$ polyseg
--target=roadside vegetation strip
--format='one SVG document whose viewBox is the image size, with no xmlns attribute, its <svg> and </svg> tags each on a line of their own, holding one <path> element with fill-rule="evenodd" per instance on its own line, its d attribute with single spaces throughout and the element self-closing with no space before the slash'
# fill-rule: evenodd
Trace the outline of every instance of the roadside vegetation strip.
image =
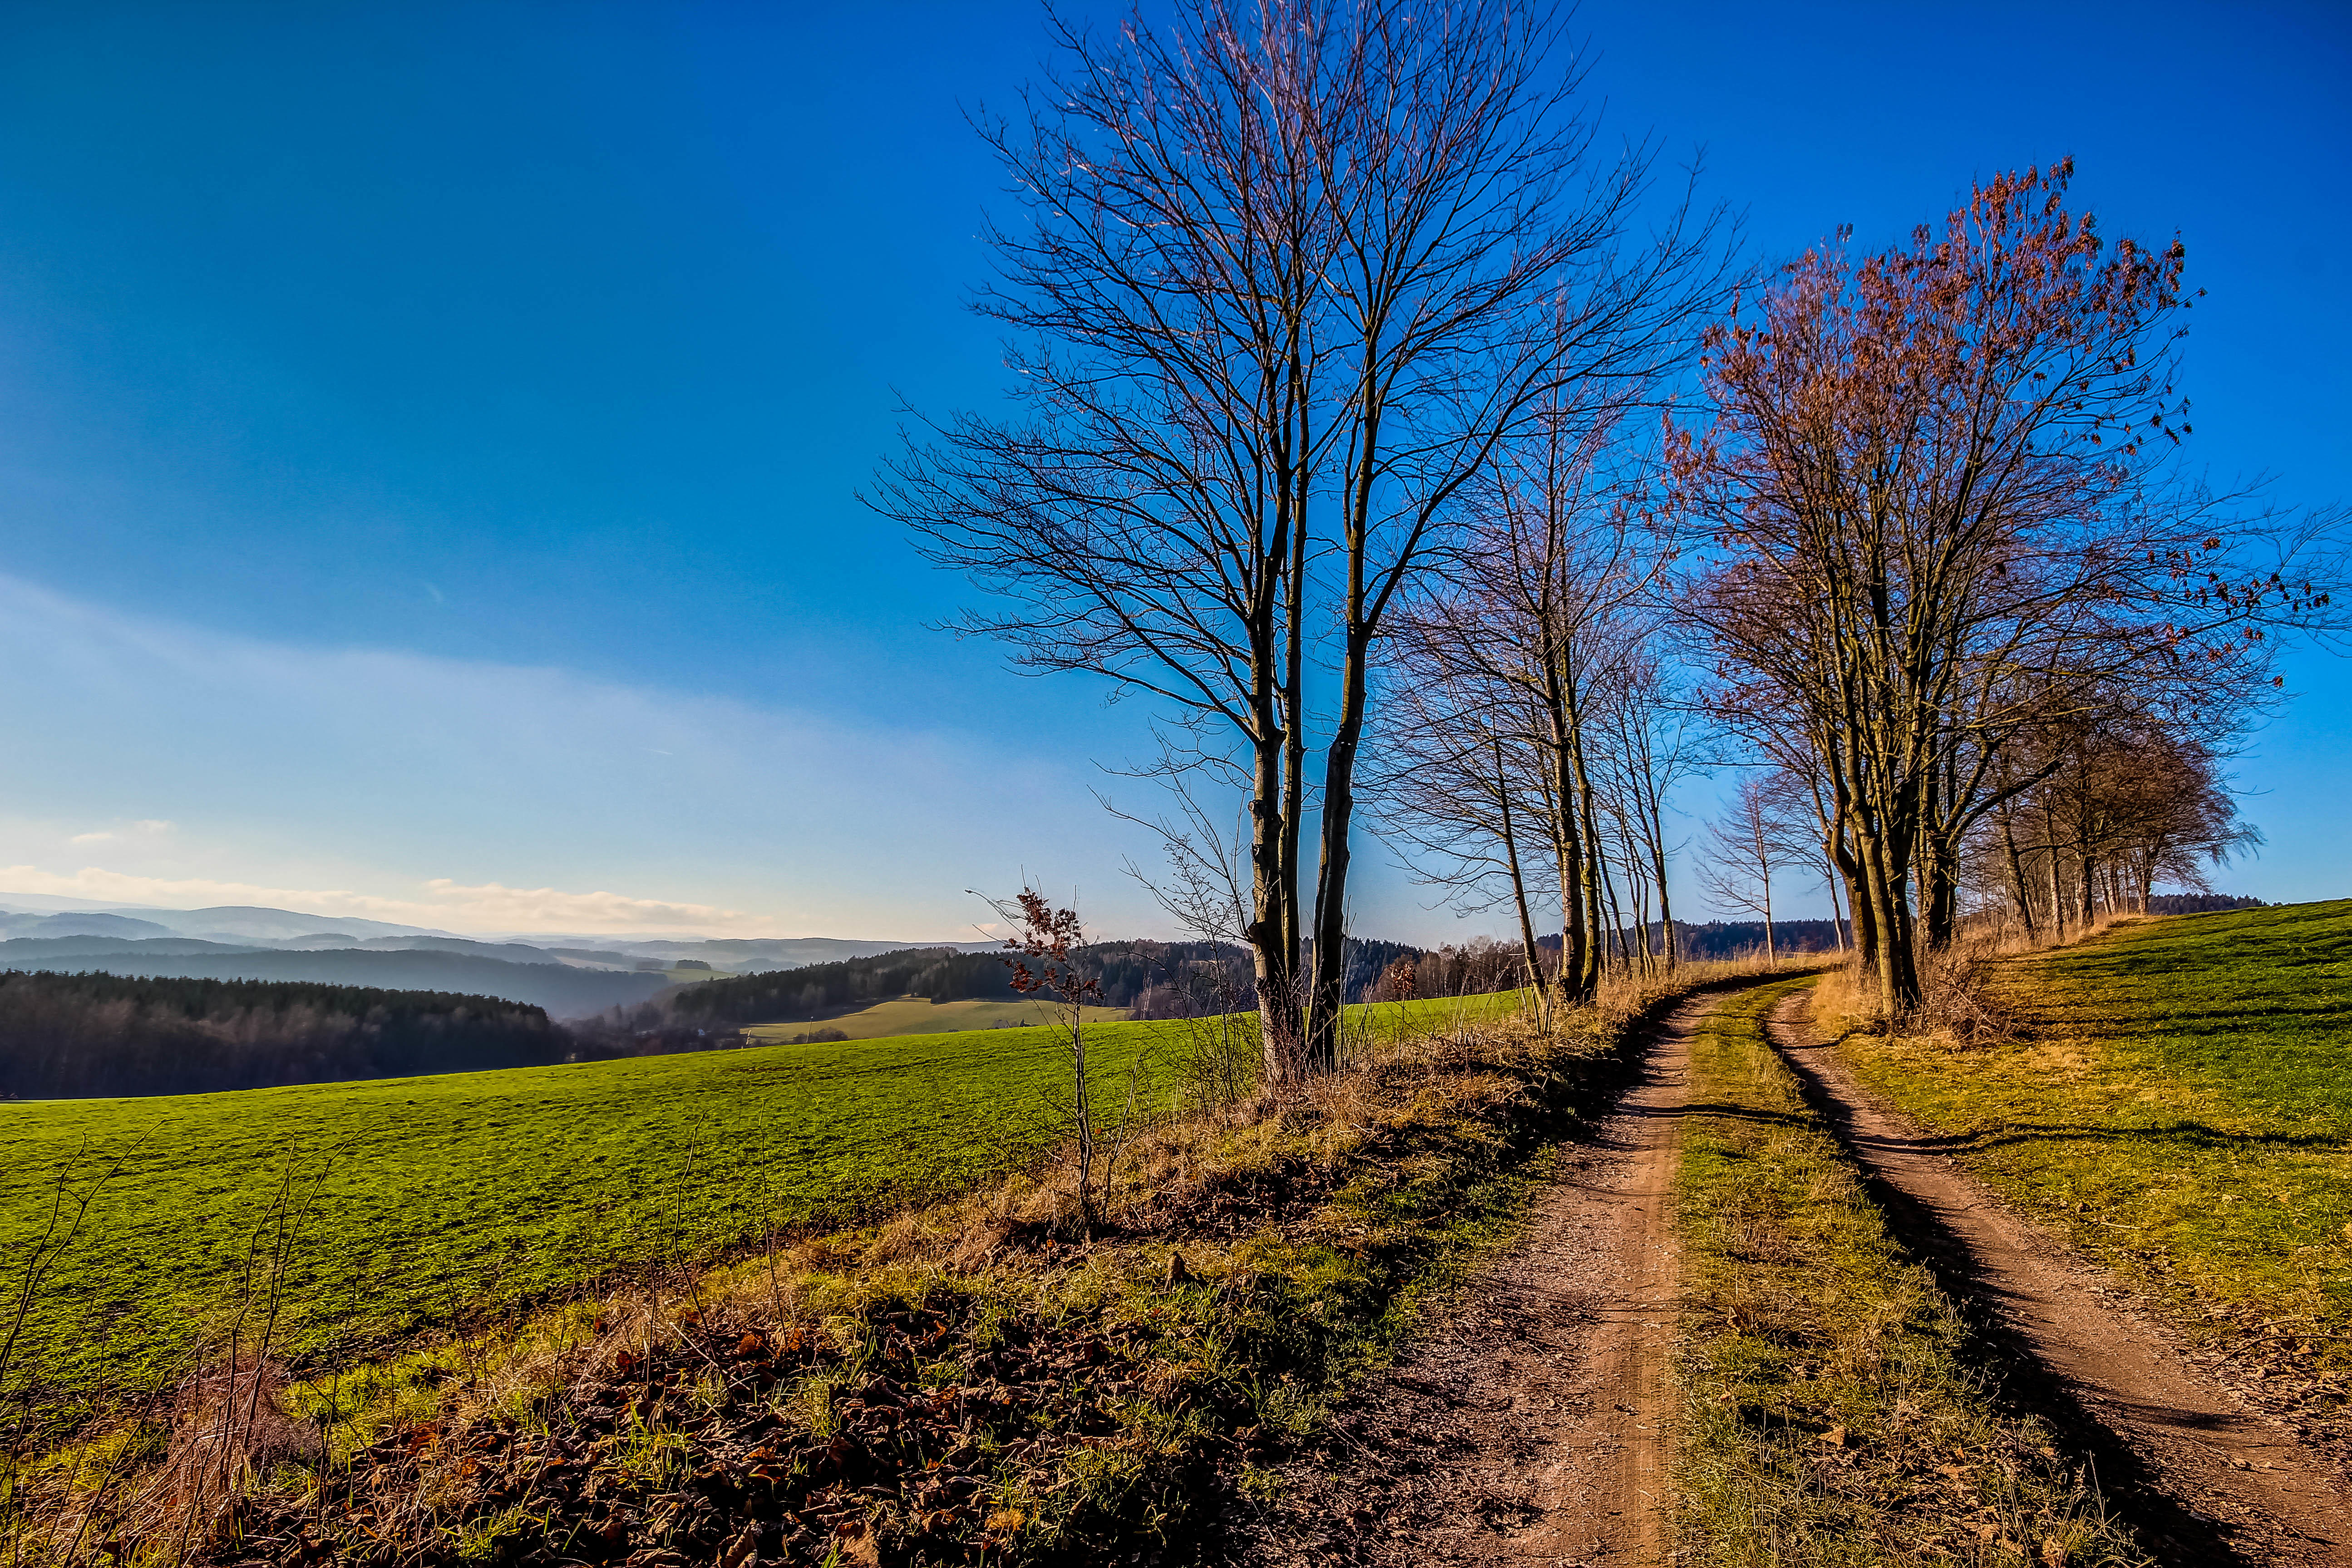
<svg viewBox="0 0 2352 1568">
<path fill-rule="evenodd" d="M 1850 1019 L 1822 1019 L 1864 1082 L 1933 1134 L 1975 1175 L 2095 1260 L 2156 1293 L 2212 1353 L 2228 1353 L 2242 1373 L 2344 1458 L 2352 1457 L 2352 901 L 2165 918 L 2119 926 L 2080 946 L 2008 960 L 1997 969 L 1992 990 L 2013 1035 L 1961 1049 L 1944 1040 L 1863 1033 Z"/>
<path fill-rule="evenodd" d="M 1903 1255 L 1833 1137 L 1809 1109 L 1765 1036 L 1764 1015 L 1801 980 L 1768 985 L 1734 998 L 1702 1024 L 1692 1040 L 1690 1107 L 1675 1200 L 1683 1260 L 1685 1333 L 1676 1366 L 1685 1408 L 1676 1450 L 1678 1561 L 1714 1564 L 2143 1564 L 2150 1562 L 2034 1422 L 2004 1409 L 1979 1363 L 1971 1331 L 1924 1268 Z"/>
<path fill-rule="evenodd" d="M 708 1562 L 736 1542 L 772 1559 L 853 1561 L 1075 1562 L 1202 1539 L 1233 1511 L 1277 1506 L 1276 1459 L 1317 1429 L 1333 1400 L 1384 1355 L 1422 1301 L 1510 1227 L 1538 1152 L 1579 1116 L 1603 1110 L 1633 1056 L 1625 1043 L 1641 1010 L 1721 975 L 1700 970 L 1674 986 L 1621 991 L 1548 1040 L 1507 1019 L 1391 1040 L 1376 1060 L 1286 1100 L 1261 1098 L 1157 1126 L 1122 1150 L 1107 1187 L 1107 1226 L 1090 1241 L 1074 1236 L 1069 1174 L 1055 1166 L 867 1228 L 802 1237 L 719 1270 L 660 1278 L 299 1385 L 288 1398 L 317 1436 L 265 1457 L 237 1509 L 202 1504 L 219 1560 L 614 1562 L 649 1552 Z M 96 1511 L 125 1540 L 166 1528 L 141 1501 L 173 1433 L 163 1420 L 58 1453 L 31 1493 L 52 1521 Z M 109 1455 L 145 1458 L 110 1479 Z"/>
<path fill-rule="evenodd" d="M 84 1231 L 47 1270 L 0 1396 L 33 1395 L 65 1416 L 92 1399 L 170 1383 L 196 1345 L 248 1301 L 252 1246 L 291 1186 L 302 1216 L 283 1260 L 276 1345 L 297 1363 L 378 1344 L 577 1288 L 613 1271 L 712 1257 L 780 1231 L 840 1224 L 899 1204 L 958 1193 L 1037 1159 L 1063 1134 L 1055 1097 L 1066 1098 L 1067 1054 L 1054 1030 L 1032 1028 L 699 1053 L 615 1061 L 146 1099 L 0 1103 L 0 1260 L 12 1284 L 40 1236 L 59 1181 L 80 1189 L 121 1162 L 92 1200 Z M 1087 1037 L 1103 1116 L 1115 1123 L 1129 1107 L 1165 1113 L 1199 1029 L 1193 1020 L 1091 1024 Z M 1507 997 L 1435 999 L 1353 1009 L 1359 1034 L 1404 1037 L 1516 1005 Z"/>
</svg>

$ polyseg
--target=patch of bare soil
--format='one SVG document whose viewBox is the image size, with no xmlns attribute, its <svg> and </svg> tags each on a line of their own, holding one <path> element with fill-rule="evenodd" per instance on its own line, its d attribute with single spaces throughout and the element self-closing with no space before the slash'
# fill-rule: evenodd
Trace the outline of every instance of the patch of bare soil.
<svg viewBox="0 0 2352 1568">
<path fill-rule="evenodd" d="M 1374 1381 L 1332 1422 L 1325 1448 L 1284 1468 L 1280 1502 L 1256 1528 L 1252 1559 L 1265 1563 L 1521 1564 L 1557 1568 L 1663 1563 L 1669 1553 L 1666 1416 L 1675 1306 L 1675 1260 L 1668 1202 L 1680 1149 L 1690 1034 L 1720 996 L 1688 1000 L 1658 1024 L 1638 1078 L 1591 1140 L 1562 1146 L 1520 1239 L 1407 1346 L 1393 1370 Z"/>
<path fill-rule="evenodd" d="M 2013 1362 L 2007 1393 L 2036 1408 L 2093 1461 L 2104 1492 L 2169 1563 L 2352 1565 L 2352 1507 L 2346 1502 L 2347 1479 L 2294 1436 L 2191 1363 L 2182 1343 L 2137 1305 L 2129 1289 L 2013 1211 L 1934 1146 L 1936 1141 L 1861 1085 L 1846 1064 L 1810 1027 L 1801 993 L 1786 999 L 1769 1019 L 1772 1040 L 1815 1105 L 1864 1168 L 1897 1235 L 1936 1270 L 1945 1289 L 1978 1318 Z"/>
</svg>

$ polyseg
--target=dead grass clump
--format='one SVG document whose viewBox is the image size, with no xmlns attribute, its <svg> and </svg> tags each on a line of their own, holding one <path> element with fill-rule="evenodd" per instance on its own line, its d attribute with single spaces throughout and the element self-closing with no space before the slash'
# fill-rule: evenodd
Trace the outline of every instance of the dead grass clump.
<svg viewBox="0 0 2352 1568">
<path fill-rule="evenodd" d="M 1972 1049 L 2014 1040 L 2021 1029 L 2020 1019 L 2003 1002 L 1995 985 L 1996 964 L 2003 955 L 1989 941 L 1962 941 L 1930 957 L 1924 967 L 1922 1001 L 1911 1023 L 1912 1031 L 1934 1034 L 1962 1049 Z"/>
<path fill-rule="evenodd" d="M 2072 928 L 2063 942 L 2046 934 L 2030 936 L 2012 925 L 1963 937 L 1940 953 L 1922 954 L 1920 964 L 1922 998 L 1918 1007 L 1892 1031 L 1959 1049 L 1975 1049 L 2015 1042 L 2024 1033 L 2024 1022 L 2005 994 L 2004 960 L 2086 940 L 2143 917 L 2107 915 L 2084 928 Z M 1822 976 L 1815 989 L 1814 1017 L 1834 1039 L 1853 1033 L 1889 1034 L 1875 975 L 1864 972 L 1857 956 Z"/>
<path fill-rule="evenodd" d="M 267 1358 L 248 1355 L 204 1364 L 181 1381 L 171 1400 L 163 1455 L 110 1524 L 112 1532 L 125 1539 L 167 1548 L 173 1561 L 215 1540 L 232 1523 L 243 1505 L 281 1464 L 318 1462 L 326 1457 L 326 1444 L 319 1425 L 289 1410 L 289 1382 L 282 1367 Z"/>
</svg>

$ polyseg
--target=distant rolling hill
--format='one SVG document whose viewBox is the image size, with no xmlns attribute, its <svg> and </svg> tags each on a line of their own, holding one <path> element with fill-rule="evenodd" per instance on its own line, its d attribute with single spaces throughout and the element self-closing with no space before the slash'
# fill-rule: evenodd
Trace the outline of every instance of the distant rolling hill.
<svg viewBox="0 0 2352 1568">
<path fill-rule="evenodd" d="M 488 995 L 541 1007 L 554 1019 L 574 1019 L 643 1002 L 699 964 L 723 975 L 788 969 L 904 950 L 909 943 L 820 937 L 721 938 L 562 935 L 483 939 L 386 922 L 256 906 L 226 905 L 184 910 L 135 906 L 70 908 L 55 897 L 0 893 L 0 968 L 93 970 L 132 976 L 289 980 Z M 976 951 L 993 943 L 939 945 Z"/>
<path fill-rule="evenodd" d="M 543 1008 L 551 1019 L 578 1018 L 645 1001 L 670 983 L 667 974 L 574 967 L 550 956 L 544 961 L 518 962 L 470 953 L 434 949 L 377 950 L 356 949 L 290 950 L 238 947 L 193 939 L 54 936 L 0 940 L 0 967 L 12 969 L 98 970 L 120 975 L 232 979 L 293 980 L 385 988 L 493 996 Z"/>
</svg>

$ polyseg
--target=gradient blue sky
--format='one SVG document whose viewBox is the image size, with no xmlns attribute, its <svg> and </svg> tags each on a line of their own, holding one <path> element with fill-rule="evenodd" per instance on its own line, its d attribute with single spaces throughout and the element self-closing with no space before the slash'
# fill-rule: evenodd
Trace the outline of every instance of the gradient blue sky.
<svg viewBox="0 0 2352 1568">
<path fill-rule="evenodd" d="M 656 930 L 928 937 L 969 935 L 971 888 L 1078 887 L 1099 926 L 1131 932 L 1157 925 L 1117 865 L 1148 848 L 1099 812 L 1089 789 L 1150 802 L 1095 766 L 1143 752 L 1139 713 L 1078 682 L 1013 678 L 992 652 L 923 629 L 966 595 L 853 498 L 892 438 L 898 394 L 931 410 L 990 402 L 1001 382 L 993 337 L 961 306 L 987 267 L 977 222 L 1000 186 L 962 114 L 1012 99 L 1044 48 L 1033 5 L 308 5 L 11 3 L 0 30 L 0 889 L 165 904 L 278 903 L 473 930 Z M 1613 128 L 1705 159 L 1706 195 L 1743 211 L 1751 250 L 1779 256 L 1849 223 L 1871 244 L 1944 212 L 1977 174 L 2074 153 L 2079 196 L 2113 232 L 2186 241 L 2200 303 L 2188 352 L 2199 455 L 2220 477 L 2270 471 L 2285 503 L 2352 496 L 2352 12 L 2340 5 L 1672 5 L 1591 0 L 1578 14 Z M 2341 810 L 2352 667 L 2301 655 L 2290 674 L 2302 695 L 2240 764 L 2270 848 L 2224 883 L 2279 900 L 2352 893 Z M 1359 928 L 1427 940 L 1475 932 L 1385 869 L 1366 879 Z"/>
</svg>

